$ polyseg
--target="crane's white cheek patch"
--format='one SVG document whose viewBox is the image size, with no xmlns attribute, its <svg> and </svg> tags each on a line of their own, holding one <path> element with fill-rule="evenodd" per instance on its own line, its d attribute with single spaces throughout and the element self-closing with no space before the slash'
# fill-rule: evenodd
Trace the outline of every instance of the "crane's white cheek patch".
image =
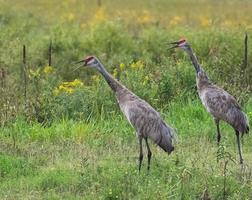
<svg viewBox="0 0 252 200">
<path fill-rule="evenodd" d="M 86 65 L 89 65 L 93 62 L 90 61 L 88 61 Z"/>
<path fill-rule="evenodd" d="M 177 46 L 181 47 L 185 45 L 187 43 L 185 41 L 181 43 Z"/>
</svg>

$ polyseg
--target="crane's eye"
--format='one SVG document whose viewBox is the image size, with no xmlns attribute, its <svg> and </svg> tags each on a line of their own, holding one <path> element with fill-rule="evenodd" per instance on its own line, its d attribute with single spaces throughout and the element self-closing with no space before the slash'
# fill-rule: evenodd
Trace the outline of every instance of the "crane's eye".
<svg viewBox="0 0 252 200">
<path fill-rule="evenodd" d="M 97 64 L 98 62 L 95 58 L 93 62 L 95 64 Z"/>
</svg>

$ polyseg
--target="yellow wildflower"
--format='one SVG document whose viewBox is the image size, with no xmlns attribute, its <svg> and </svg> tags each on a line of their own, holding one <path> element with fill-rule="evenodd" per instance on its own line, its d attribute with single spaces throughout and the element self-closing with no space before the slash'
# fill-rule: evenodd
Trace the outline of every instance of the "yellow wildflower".
<svg viewBox="0 0 252 200">
<path fill-rule="evenodd" d="M 62 85 L 68 87 L 73 87 L 82 86 L 83 84 L 83 82 L 78 79 L 73 80 L 75 81 L 67 82 L 63 82 Z"/>
<path fill-rule="evenodd" d="M 71 94 L 75 91 L 74 90 L 73 88 L 66 88 L 65 92 L 69 93 L 67 94 Z"/>
<path fill-rule="evenodd" d="M 137 66 L 135 62 L 134 62 L 132 63 L 131 63 L 130 67 L 133 69 L 137 68 Z"/>
<path fill-rule="evenodd" d="M 116 77 L 117 77 L 118 73 L 118 71 L 116 67 L 113 71 L 113 76 Z"/>
<path fill-rule="evenodd" d="M 145 81 L 149 81 L 150 79 L 150 78 L 147 74 L 144 78 Z"/>
<path fill-rule="evenodd" d="M 107 17 L 106 16 L 105 11 L 103 7 L 99 7 L 95 13 L 94 17 L 95 21 L 102 21 L 106 20 Z"/>
<path fill-rule="evenodd" d="M 74 90 L 73 88 L 62 85 L 60 85 L 58 89 L 55 89 L 55 93 L 58 94 L 61 92 L 65 92 L 69 94 L 71 94 L 75 91 Z"/>
<path fill-rule="evenodd" d="M 139 60 L 139 61 L 131 63 L 130 67 L 133 69 L 138 69 L 136 68 L 140 69 L 144 68 L 144 63 L 143 62 Z"/>
<path fill-rule="evenodd" d="M 28 73 L 29 78 L 39 78 L 40 76 L 40 68 L 36 69 L 38 70 L 34 70 L 30 69 L 29 71 L 29 75 Z"/>
<path fill-rule="evenodd" d="M 95 82 L 99 82 L 100 78 L 98 77 L 100 76 L 95 75 L 91 76 L 91 80 Z"/>
<path fill-rule="evenodd" d="M 75 19 L 75 17 L 74 13 L 69 13 L 67 16 L 68 21 L 71 21 Z"/>
<path fill-rule="evenodd" d="M 60 85 L 67 86 L 69 85 L 69 82 L 62 82 L 62 84 Z"/>
<path fill-rule="evenodd" d="M 152 22 L 152 20 L 153 18 L 148 10 L 144 10 L 142 15 L 140 15 L 137 19 L 138 22 L 143 23 L 148 23 Z"/>
<path fill-rule="evenodd" d="M 125 68 L 125 64 L 124 63 L 120 63 L 120 65 L 119 66 L 121 70 L 124 70 Z"/>
<path fill-rule="evenodd" d="M 200 25 L 204 27 L 207 27 L 211 25 L 211 20 L 209 18 L 205 17 L 201 17 L 200 20 Z"/>
<path fill-rule="evenodd" d="M 45 74 L 49 74 L 53 72 L 53 70 L 54 70 L 52 66 L 45 66 L 43 69 L 43 73 Z"/>
<path fill-rule="evenodd" d="M 144 78 L 143 84 L 144 86 L 147 85 L 148 81 L 149 83 L 150 78 L 147 74 Z"/>
<path fill-rule="evenodd" d="M 139 61 L 136 62 L 136 65 L 139 66 L 137 67 L 141 69 L 144 68 L 144 63 L 143 62 L 139 60 Z"/>
<path fill-rule="evenodd" d="M 81 80 L 77 79 L 73 80 L 75 81 L 70 82 L 70 85 L 74 87 L 81 86 L 83 85 L 83 82 Z"/>
<path fill-rule="evenodd" d="M 63 85 L 60 85 L 59 88 L 59 90 L 64 91 L 68 88 L 67 87 Z"/>
<path fill-rule="evenodd" d="M 184 19 L 180 16 L 175 16 L 171 19 L 170 24 L 170 25 L 174 25 L 173 26 L 178 24 L 183 21 L 181 20 Z"/>
<path fill-rule="evenodd" d="M 58 88 L 56 88 L 53 92 L 54 97 L 55 96 L 58 96 L 60 92 Z"/>
<path fill-rule="evenodd" d="M 59 87 L 54 90 L 54 94 L 57 95 L 61 92 L 65 92 L 69 94 L 72 94 L 73 93 L 75 88 L 79 86 L 82 86 L 83 84 L 84 83 L 80 80 L 78 79 L 74 79 L 76 80 L 68 82 L 63 82 Z"/>
</svg>

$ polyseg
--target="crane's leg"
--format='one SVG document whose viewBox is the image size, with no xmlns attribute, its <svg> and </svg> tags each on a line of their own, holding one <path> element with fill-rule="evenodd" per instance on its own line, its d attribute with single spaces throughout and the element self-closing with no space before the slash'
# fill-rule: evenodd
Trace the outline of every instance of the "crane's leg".
<svg viewBox="0 0 252 200">
<path fill-rule="evenodd" d="M 139 160 L 139 171 L 140 173 L 143 158 L 143 153 L 142 142 L 142 138 L 143 137 L 139 136 L 139 143 L 140 147 Z"/>
<path fill-rule="evenodd" d="M 241 152 L 240 142 L 240 138 L 239 131 L 236 130 L 237 143 L 238 147 L 239 154 L 240 160 L 240 164 L 243 164 L 243 160 Z"/>
<path fill-rule="evenodd" d="M 150 164 L 152 153 L 149 146 L 148 141 L 148 140 L 149 139 L 145 138 L 146 146 L 147 146 L 148 156 L 148 165 L 147 169 L 149 170 L 150 168 Z"/>
<path fill-rule="evenodd" d="M 217 141 L 218 145 L 219 145 L 221 138 L 221 136 L 219 126 L 219 119 L 214 119 L 217 129 Z"/>
</svg>

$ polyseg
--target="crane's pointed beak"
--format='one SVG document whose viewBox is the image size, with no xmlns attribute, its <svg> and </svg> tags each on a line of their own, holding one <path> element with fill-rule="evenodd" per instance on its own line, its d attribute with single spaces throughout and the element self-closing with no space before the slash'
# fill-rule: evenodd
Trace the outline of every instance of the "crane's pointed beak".
<svg viewBox="0 0 252 200">
<path fill-rule="evenodd" d="M 180 47 L 178 46 L 179 42 L 172 42 L 168 44 L 173 45 L 175 45 L 167 49 L 169 50 Z"/>
<path fill-rule="evenodd" d="M 84 63 L 85 63 L 85 59 L 83 60 L 81 60 L 75 63 L 75 64 Z"/>
<path fill-rule="evenodd" d="M 75 68 L 72 72 L 73 72 L 84 66 L 86 66 L 86 60 L 81 60 L 79 61 L 74 63 L 75 65 L 75 66 L 79 64 L 83 64 Z"/>
</svg>

